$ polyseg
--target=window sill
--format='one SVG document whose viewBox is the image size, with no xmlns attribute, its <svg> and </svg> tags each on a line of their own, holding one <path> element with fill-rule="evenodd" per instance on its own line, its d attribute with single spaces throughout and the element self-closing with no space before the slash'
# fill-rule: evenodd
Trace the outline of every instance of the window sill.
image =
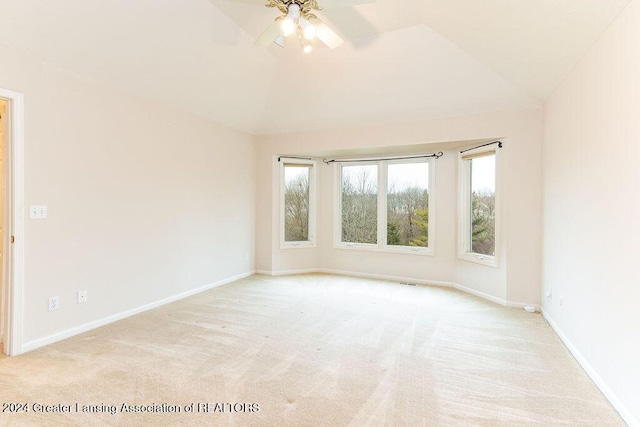
<svg viewBox="0 0 640 427">
<path fill-rule="evenodd" d="M 490 267 L 497 268 L 498 267 L 497 260 L 495 256 L 491 256 L 473 253 L 463 253 L 459 254 L 458 258 L 462 260 L 482 265 Z"/>
<path fill-rule="evenodd" d="M 383 253 L 411 255 L 428 256 L 433 256 L 434 254 L 433 249 L 427 248 L 413 249 L 409 247 L 388 247 L 390 246 L 381 247 L 370 244 L 356 244 L 338 243 L 334 245 L 334 249 L 352 250 Z"/>
<path fill-rule="evenodd" d="M 304 249 L 315 248 L 316 246 L 315 242 L 288 242 L 284 243 L 280 243 L 280 249 L 284 250 L 295 249 Z"/>
</svg>

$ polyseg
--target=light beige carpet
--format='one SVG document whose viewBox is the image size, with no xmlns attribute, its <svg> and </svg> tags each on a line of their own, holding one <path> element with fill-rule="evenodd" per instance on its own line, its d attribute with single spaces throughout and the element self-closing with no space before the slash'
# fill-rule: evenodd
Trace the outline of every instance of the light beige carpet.
<svg viewBox="0 0 640 427">
<path fill-rule="evenodd" d="M 616 426 L 624 423 L 539 314 L 530 314 L 518 309 L 507 309 L 454 290 L 327 275 L 306 275 L 275 278 L 256 275 L 14 358 L 0 358 L 0 401 L 29 404 L 29 413 L 0 413 L 0 424 L 49 426 L 222 425 L 298 426 L 545 425 Z M 84 405 L 108 411 L 113 404 L 116 413 L 81 413 Z M 123 404 L 153 410 L 157 412 L 123 412 Z M 34 413 L 34 403 L 39 410 L 65 410 L 69 404 L 70 413 Z M 199 409 L 213 412 L 187 412 L 192 404 L 211 403 Z M 168 405 L 180 408 L 181 413 L 167 413 Z"/>
</svg>

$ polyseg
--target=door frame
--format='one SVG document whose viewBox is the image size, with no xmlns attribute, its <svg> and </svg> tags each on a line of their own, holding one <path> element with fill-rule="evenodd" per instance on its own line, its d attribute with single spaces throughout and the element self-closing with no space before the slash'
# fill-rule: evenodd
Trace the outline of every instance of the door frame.
<svg viewBox="0 0 640 427">
<path fill-rule="evenodd" d="M 0 97 L 7 102 L 7 123 L 8 135 L 5 139 L 7 146 L 4 152 L 8 155 L 3 159 L 4 189 L 5 188 L 2 243 L 3 247 L 2 266 L 2 299 L 4 307 L 4 353 L 10 356 L 22 354 L 24 303 L 24 230 L 25 226 L 24 185 L 24 94 L 0 88 Z"/>
</svg>

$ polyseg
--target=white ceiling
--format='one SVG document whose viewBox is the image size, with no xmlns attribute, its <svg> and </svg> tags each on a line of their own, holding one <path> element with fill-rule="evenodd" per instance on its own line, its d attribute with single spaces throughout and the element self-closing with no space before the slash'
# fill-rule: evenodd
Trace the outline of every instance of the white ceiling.
<svg viewBox="0 0 640 427">
<path fill-rule="evenodd" d="M 379 0 L 374 3 L 326 10 L 317 14 L 349 42 L 334 50 L 319 46 L 310 54 L 303 54 L 295 43 L 282 50 L 276 46 L 266 49 L 252 43 L 278 14 L 277 10 L 264 8 L 264 0 L 245 0 L 245 4 L 221 0 L 0 0 L 0 45 L 33 54 L 43 60 L 117 88 L 189 111 L 226 125 L 255 134 L 266 134 L 414 120 L 539 106 L 606 29 L 630 0 Z M 346 0 L 324 0 L 329 4 Z"/>
</svg>

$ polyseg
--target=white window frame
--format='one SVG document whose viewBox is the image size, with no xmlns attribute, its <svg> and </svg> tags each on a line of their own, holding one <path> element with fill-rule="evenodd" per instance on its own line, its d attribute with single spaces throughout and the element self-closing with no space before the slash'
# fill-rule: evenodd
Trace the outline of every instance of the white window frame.
<svg viewBox="0 0 640 427">
<path fill-rule="evenodd" d="M 339 249 L 369 251 L 418 255 L 434 256 L 435 226 L 435 163 L 431 157 L 423 158 L 399 158 L 391 160 L 373 160 L 369 162 L 335 162 L 334 167 L 334 248 Z M 429 234 L 428 247 L 397 246 L 387 244 L 387 220 L 388 164 L 406 164 L 408 163 L 427 163 L 429 167 L 428 187 L 429 199 Z M 342 167 L 347 166 L 357 166 L 377 165 L 377 185 L 378 189 L 377 206 L 377 244 L 345 242 L 342 241 Z"/>
<path fill-rule="evenodd" d="M 500 207 L 499 170 L 499 150 L 497 146 L 490 146 L 488 147 L 482 147 L 459 154 L 458 161 L 458 258 L 467 261 L 491 267 L 498 268 L 498 263 L 499 246 L 500 238 Z M 475 155 L 479 156 L 486 155 L 495 155 L 495 238 L 494 256 L 491 256 L 472 252 L 471 229 L 471 208 L 470 204 L 471 200 L 470 196 L 471 188 L 471 170 L 469 161 L 463 158 Z"/>
<path fill-rule="evenodd" d="M 316 198 L 317 174 L 317 163 L 315 160 L 297 159 L 291 159 L 281 156 L 279 164 L 279 181 L 280 195 L 279 199 L 280 225 L 280 249 L 312 248 L 316 246 L 316 210 L 317 202 Z M 285 241 L 285 194 L 286 190 L 285 181 L 285 167 L 288 165 L 308 165 L 310 170 L 309 177 L 309 219 L 308 230 L 309 240 L 305 241 Z"/>
</svg>

